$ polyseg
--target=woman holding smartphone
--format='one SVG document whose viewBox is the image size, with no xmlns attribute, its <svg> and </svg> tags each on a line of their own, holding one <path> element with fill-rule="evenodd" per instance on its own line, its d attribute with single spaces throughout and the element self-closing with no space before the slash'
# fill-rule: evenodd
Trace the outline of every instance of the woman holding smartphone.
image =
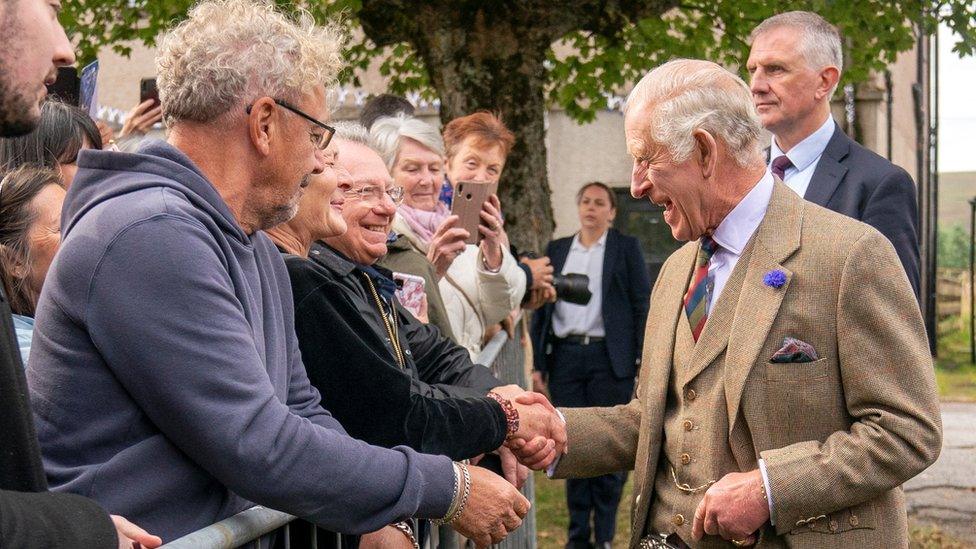
<svg viewBox="0 0 976 549">
<path fill-rule="evenodd" d="M 521 303 L 527 280 L 509 251 L 499 202 L 494 193 L 482 203 L 476 231 L 480 238 L 479 244 L 467 244 L 475 224 L 469 231 L 439 198 L 444 178 L 455 183 L 462 181 L 496 186 L 515 137 L 490 113 L 476 113 L 453 121 L 445 129 L 446 143 L 433 127 L 415 118 L 404 116 L 382 118 L 372 125 L 371 138 L 390 170 L 396 184 L 404 187 L 404 198 L 391 227 L 400 237 L 380 264 L 395 271 L 425 276 L 431 323 L 440 326 L 445 315 L 456 342 L 467 348 L 473 359 L 480 352 L 485 328 L 501 321 Z M 430 266 L 408 265 L 419 256 L 425 257 Z"/>
</svg>

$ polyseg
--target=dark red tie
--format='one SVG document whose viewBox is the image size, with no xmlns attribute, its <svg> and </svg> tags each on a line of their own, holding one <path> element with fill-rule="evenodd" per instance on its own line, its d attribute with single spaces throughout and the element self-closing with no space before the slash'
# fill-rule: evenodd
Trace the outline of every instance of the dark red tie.
<svg viewBox="0 0 976 549">
<path fill-rule="evenodd" d="M 794 166 L 790 159 L 785 155 L 780 155 L 772 161 L 771 168 L 772 173 L 777 176 L 781 180 L 785 180 L 785 171 Z"/>
</svg>

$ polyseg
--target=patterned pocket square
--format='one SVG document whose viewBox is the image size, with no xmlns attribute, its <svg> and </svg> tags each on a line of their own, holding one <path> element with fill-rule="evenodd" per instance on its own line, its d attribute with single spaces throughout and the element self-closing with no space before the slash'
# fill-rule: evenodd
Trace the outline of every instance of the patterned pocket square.
<svg viewBox="0 0 976 549">
<path fill-rule="evenodd" d="M 772 357 L 770 361 L 773 363 L 806 363 L 818 360 L 818 356 L 813 346 L 801 340 L 792 337 L 788 337 L 783 340 L 783 345 Z"/>
</svg>

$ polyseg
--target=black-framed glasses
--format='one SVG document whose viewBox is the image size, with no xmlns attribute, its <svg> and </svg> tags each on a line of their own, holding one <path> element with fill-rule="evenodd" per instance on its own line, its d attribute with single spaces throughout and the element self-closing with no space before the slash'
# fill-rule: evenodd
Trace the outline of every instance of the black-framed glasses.
<svg viewBox="0 0 976 549">
<path fill-rule="evenodd" d="M 318 120 L 285 101 L 276 98 L 272 100 L 278 105 L 316 125 L 325 131 L 321 134 L 316 134 L 310 131 L 310 137 L 313 144 L 320 150 L 325 150 L 330 143 L 335 133 L 335 128 L 324 123 Z M 246 107 L 246 113 L 250 114 L 253 104 Z"/>
</svg>

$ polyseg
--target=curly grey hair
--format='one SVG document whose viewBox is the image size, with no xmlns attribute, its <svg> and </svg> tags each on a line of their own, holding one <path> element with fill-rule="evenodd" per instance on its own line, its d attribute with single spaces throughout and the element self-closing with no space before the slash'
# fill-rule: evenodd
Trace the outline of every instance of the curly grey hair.
<svg viewBox="0 0 976 549">
<path fill-rule="evenodd" d="M 343 36 L 336 25 L 317 26 L 309 14 L 301 12 L 294 21 L 278 11 L 270 0 L 207 0 L 193 7 L 187 19 L 162 38 L 156 63 L 160 101 L 167 126 L 181 120 L 212 122 L 238 105 L 243 115 L 244 102 L 264 96 L 295 100 L 320 85 L 328 87 L 333 84 L 342 65 Z"/>
<path fill-rule="evenodd" d="M 659 66 L 643 77 L 628 96 L 625 112 L 647 105 L 651 109 L 646 113 L 652 121 L 649 138 L 656 144 L 667 147 L 672 160 L 677 164 L 689 158 L 695 147 L 694 130 L 703 129 L 724 142 L 736 163 L 745 168 L 761 156 L 760 140 L 762 128 L 754 107 L 749 87 L 738 77 L 715 63 L 701 60 L 677 59 Z"/>
<path fill-rule="evenodd" d="M 373 147 L 382 157 L 388 168 L 392 171 L 397 159 L 400 147 L 404 139 L 412 139 L 442 157 L 445 157 L 445 147 L 443 139 L 437 128 L 415 117 L 401 113 L 394 116 L 380 118 L 374 122 L 370 130 L 370 134 Z"/>
</svg>

